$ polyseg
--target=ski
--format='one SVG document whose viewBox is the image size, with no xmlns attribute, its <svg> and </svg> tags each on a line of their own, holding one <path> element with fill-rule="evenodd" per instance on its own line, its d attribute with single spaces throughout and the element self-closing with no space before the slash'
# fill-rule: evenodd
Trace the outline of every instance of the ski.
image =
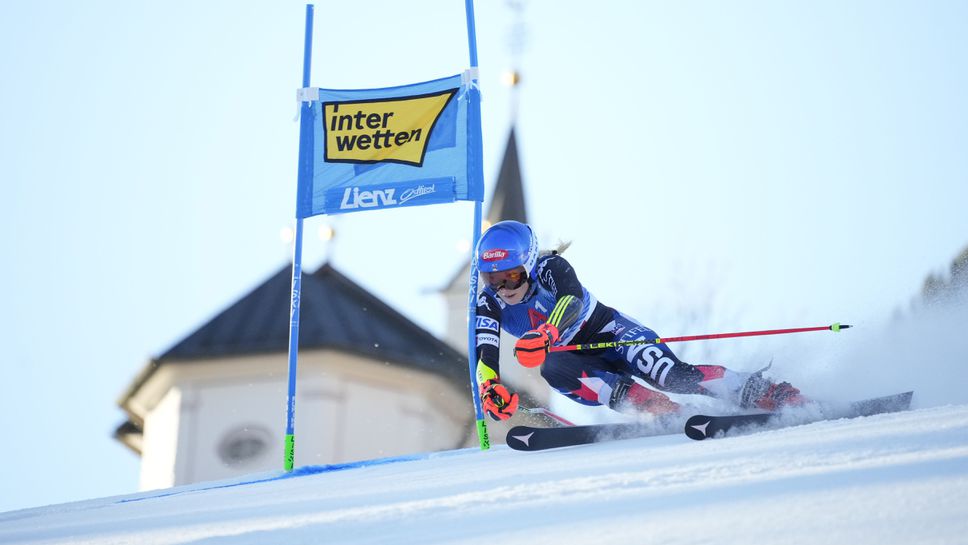
<svg viewBox="0 0 968 545">
<path fill-rule="evenodd" d="M 613 423 L 609 424 L 588 425 L 553 428 L 547 428 L 527 426 L 515 426 L 508 431 L 506 438 L 507 445 L 514 450 L 525 451 L 536 451 L 620 439 L 669 434 L 670 432 L 655 426 L 651 426 L 638 423 Z"/>
<path fill-rule="evenodd" d="M 819 417 L 792 417 L 793 423 L 782 422 L 781 413 L 770 412 L 724 416 L 694 415 L 685 422 L 684 430 L 687 436 L 696 440 L 701 440 L 739 429 L 776 428 L 842 418 L 852 418 L 908 410 L 914 392 L 905 392 L 894 395 L 858 401 L 842 406 L 831 404 L 822 405 Z M 548 428 L 528 426 L 516 426 L 507 431 L 506 442 L 511 449 L 522 451 L 535 451 L 623 439 L 671 434 L 667 426 L 633 423 L 612 423 L 604 424 Z"/>
<path fill-rule="evenodd" d="M 832 404 L 820 404 L 820 416 L 813 417 L 806 415 L 800 419 L 791 414 L 791 422 L 787 423 L 781 418 L 782 414 L 773 412 L 718 416 L 706 415 L 695 415 L 687 420 L 684 427 L 685 434 L 691 439 L 698 440 L 713 438 L 734 430 L 764 428 L 772 429 L 810 423 L 825 420 L 831 420 L 843 418 L 853 418 L 891 412 L 909 410 L 914 391 L 910 391 L 897 394 L 854 402 L 842 407 Z"/>
</svg>

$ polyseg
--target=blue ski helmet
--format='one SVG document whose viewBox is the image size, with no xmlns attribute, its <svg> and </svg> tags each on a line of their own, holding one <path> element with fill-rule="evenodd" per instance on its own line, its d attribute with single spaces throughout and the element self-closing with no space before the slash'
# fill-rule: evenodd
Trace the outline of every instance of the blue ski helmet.
<svg viewBox="0 0 968 545">
<path fill-rule="evenodd" d="M 539 251 L 537 239 L 528 225 L 512 220 L 505 220 L 492 225 L 480 238 L 475 254 L 477 269 L 482 273 L 509 270 L 523 266 L 529 278 L 533 278 L 537 263 Z"/>
</svg>

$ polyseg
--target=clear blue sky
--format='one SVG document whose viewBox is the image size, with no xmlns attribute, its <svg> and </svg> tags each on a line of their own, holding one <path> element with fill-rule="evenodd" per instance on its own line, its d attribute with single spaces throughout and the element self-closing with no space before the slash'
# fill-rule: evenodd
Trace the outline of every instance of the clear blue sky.
<svg viewBox="0 0 968 545">
<path fill-rule="evenodd" d="M 909 303 L 927 274 L 941 271 L 968 242 L 968 27 L 968 6 L 960 2 L 598 2 L 534 0 L 526 5 L 527 38 L 520 95 L 519 137 L 529 210 L 543 241 L 574 240 L 568 256 L 598 298 L 633 314 L 665 335 L 700 333 L 689 326 L 736 330 L 843 322 L 878 323 Z M 278 235 L 293 219 L 297 146 L 295 91 L 301 80 L 304 2 L 6 2 L 0 10 L 0 176 L 7 196 L 0 200 L 2 372 L 0 376 L 0 511 L 136 490 L 138 459 L 109 437 L 123 416 L 114 401 L 144 364 L 287 263 L 291 252 Z M 318 4 L 312 81 L 315 86 L 360 88 L 402 84 L 459 73 L 468 64 L 463 1 L 430 0 L 408 3 L 385 0 Z M 309 271 L 329 252 L 335 265 L 431 331 L 443 332 L 442 303 L 428 293 L 448 280 L 466 258 L 454 247 L 470 234 L 470 204 L 340 216 L 333 247 L 310 237 L 304 250 Z M 510 64 L 511 9 L 493 0 L 477 5 L 488 191 L 492 187 L 510 120 L 508 92 L 498 77 Z M 311 235 L 322 219 L 306 222 Z"/>
</svg>

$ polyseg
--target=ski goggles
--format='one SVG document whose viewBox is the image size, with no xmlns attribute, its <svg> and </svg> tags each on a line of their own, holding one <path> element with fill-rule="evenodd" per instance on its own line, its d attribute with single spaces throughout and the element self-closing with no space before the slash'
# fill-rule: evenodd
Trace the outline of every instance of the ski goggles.
<svg viewBox="0 0 968 545">
<path fill-rule="evenodd" d="M 481 276 L 487 286 L 496 291 L 502 288 L 509 290 L 513 290 L 522 286 L 527 279 L 527 275 L 522 266 L 517 268 L 504 271 L 490 272 L 481 272 Z"/>
</svg>

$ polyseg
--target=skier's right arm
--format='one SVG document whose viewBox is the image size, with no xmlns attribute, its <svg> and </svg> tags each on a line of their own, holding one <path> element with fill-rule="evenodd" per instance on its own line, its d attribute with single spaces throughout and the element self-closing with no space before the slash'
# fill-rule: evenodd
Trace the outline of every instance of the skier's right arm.
<svg viewBox="0 0 968 545">
<path fill-rule="evenodd" d="M 476 331 L 477 379 L 483 409 L 495 420 L 506 420 L 512 416 L 518 407 L 518 395 L 509 391 L 500 381 L 499 373 L 500 323 L 501 314 L 498 303 L 486 292 L 480 295 L 478 299 L 475 327 Z"/>
</svg>

